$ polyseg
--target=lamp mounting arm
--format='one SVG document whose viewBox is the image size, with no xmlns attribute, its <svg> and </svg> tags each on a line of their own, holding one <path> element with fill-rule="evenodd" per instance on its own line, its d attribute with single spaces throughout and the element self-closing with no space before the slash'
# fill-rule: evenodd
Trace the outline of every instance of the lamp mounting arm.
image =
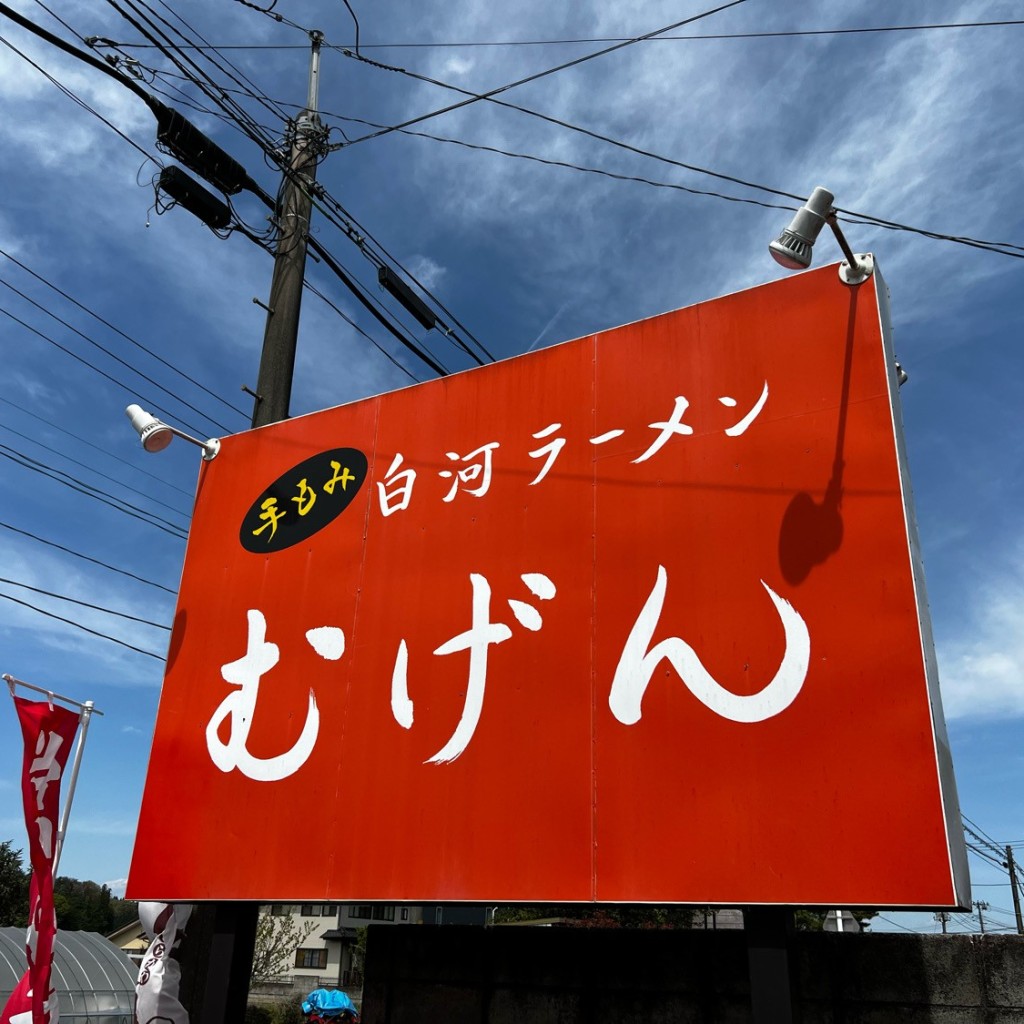
<svg viewBox="0 0 1024 1024">
<path fill-rule="evenodd" d="M 870 254 L 854 254 L 839 225 L 835 208 L 832 208 L 826 217 L 826 222 L 830 227 L 845 257 L 844 261 L 839 267 L 839 276 L 844 283 L 850 285 L 859 285 L 869 278 L 874 270 L 873 259 Z"/>
</svg>

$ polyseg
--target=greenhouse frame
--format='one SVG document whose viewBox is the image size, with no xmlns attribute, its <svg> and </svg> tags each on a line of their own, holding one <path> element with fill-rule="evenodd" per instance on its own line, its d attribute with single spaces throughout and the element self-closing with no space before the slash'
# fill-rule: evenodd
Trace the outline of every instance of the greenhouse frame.
<svg viewBox="0 0 1024 1024">
<path fill-rule="evenodd" d="M 58 995 L 61 1024 L 132 1024 L 137 969 L 127 955 L 98 933 L 74 931 L 58 931 L 54 949 L 52 982 Z M 26 970 L 25 929 L 12 927 L 0 928 L 0 1008 L 4 1004 Z"/>
</svg>

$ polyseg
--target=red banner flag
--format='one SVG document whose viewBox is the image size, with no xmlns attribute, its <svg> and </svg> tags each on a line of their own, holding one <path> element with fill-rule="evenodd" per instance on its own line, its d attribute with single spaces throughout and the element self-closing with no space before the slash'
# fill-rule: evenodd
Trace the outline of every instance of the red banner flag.
<svg viewBox="0 0 1024 1024">
<path fill-rule="evenodd" d="M 79 722 L 78 714 L 48 702 L 36 702 L 13 697 L 24 739 L 22 787 L 32 873 L 30 892 L 30 916 L 26 938 L 27 970 L 0 1013 L 0 1024 L 55 1024 L 59 1017 L 55 992 L 49 988 L 56 926 L 53 897 L 53 864 L 57 838 L 60 784 Z"/>
</svg>

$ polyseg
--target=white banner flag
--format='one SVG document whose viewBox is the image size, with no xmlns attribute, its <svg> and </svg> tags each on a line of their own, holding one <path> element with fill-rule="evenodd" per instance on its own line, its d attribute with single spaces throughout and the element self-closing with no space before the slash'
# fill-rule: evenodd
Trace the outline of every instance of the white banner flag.
<svg viewBox="0 0 1024 1024">
<path fill-rule="evenodd" d="M 136 987 L 136 1006 L 133 1024 L 189 1024 L 188 1014 L 178 999 L 180 982 L 180 965 L 170 956 L 182 937 L 193 908 L 191 904 L 170 904 L 155 902 L 139 902 L 139 920 L 152 941 L 142 962 Z"/>
</svg>

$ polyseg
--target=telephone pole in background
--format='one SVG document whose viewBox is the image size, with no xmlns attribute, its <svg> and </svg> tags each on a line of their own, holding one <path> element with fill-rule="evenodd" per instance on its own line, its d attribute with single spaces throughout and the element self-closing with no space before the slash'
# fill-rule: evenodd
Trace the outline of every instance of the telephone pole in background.
<svg viewBox="0 0 1024 1024">
<path fill-rule="evenodd" d="M 297 120 L 292 139 L 288 168 L 277 210 L 278 238 L 257 387 L 252 426 L 256 427 L 286 419 L 289 411 L 312 203 L 311 187 L 315 179 L 318 161 L 323 151 L 324 134 L 318 114 L 320 50 L 324 35 L 319 31 L 310 31 L 312 48 L 306 109 Z"/>
<path fill-rule="evenodd" d="M 984 901 L 974 901 L 973 905 L 978 912 L 980 932 L 983 936 L 985 933 L 985 925 L 983 915 L 983 911 L 988 910 L 990 905 Z"/>
<path fill-rule="evenodd" d="M 1007 844 L 1005 848 L 1006 856 L 1005 865 L 1008 871 L 1015 915 L 1017 933 L 1024 936 L 1024 922 L 1021 909 L 1020 898 L 1016 868 L 1011 845 Z"/>
<path fill-rule="evenodd" d="M 311 189 L 322 152 L 324 135 L 318 114 L 321 31 L 310 31 L 311 51 L 307 105 L 293 129 L 289 159 L 276 212 L 278 238 L 252 423 L 255 428 L 288 418 L 312 203 Z M 237 901 L 198 904 L 192 915 L 179 955 L 182 968 L 181 1001 L 187 1010 L 191 1024 L 227 1024 L 244 1020 L 255 946 L 259 903 Z"/>
</svg>

